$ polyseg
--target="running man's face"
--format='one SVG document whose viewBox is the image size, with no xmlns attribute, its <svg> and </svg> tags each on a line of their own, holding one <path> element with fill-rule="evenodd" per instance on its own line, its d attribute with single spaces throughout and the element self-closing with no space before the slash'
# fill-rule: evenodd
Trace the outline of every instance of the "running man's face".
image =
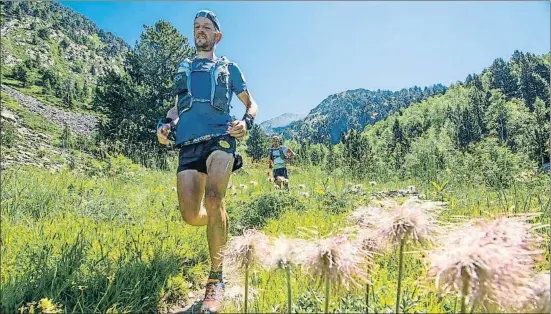
<svg viewBox="0 0 551 314">
<path fill-rule="evenodd" d="M 279 143 L 279 139 L 277 138 L 273 138 L 273 145 L 278 145 Z"/>
<path fill-rule="evenodd" d="M 214 25 L 208 18 L 204 17 L 199 17 L 195 19 L 194 26 L 194 37 L 196 49 L 199 51 L 212 51 L 214 47 L 221 37 L 221 33 L 217 31 Z"/>
</svg>

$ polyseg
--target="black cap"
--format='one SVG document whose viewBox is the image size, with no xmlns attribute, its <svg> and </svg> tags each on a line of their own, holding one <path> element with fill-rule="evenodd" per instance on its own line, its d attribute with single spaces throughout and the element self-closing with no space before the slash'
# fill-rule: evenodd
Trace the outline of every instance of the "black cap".
<svg viewBox="0 0 551 314">
<path fill-rule="evenodd" d="M 205 17 L 209 19 L 214 25 L 217 30 L 220 31 L 220 24 L 214 12 L 207 10 L 202 10 L 197 13 L 195 18 L 201 17 Z"/>
</svg>

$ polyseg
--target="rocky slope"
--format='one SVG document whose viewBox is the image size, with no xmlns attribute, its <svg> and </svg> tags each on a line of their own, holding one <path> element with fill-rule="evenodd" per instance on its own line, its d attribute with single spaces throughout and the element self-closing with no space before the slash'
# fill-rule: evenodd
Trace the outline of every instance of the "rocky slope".
<svg viewBox="0 0 551 314">
<path fill-rule="evenodd" d="M 5 85 L 1 84 L 1 90 L 11 97 L 15 99 L 19 104 L 33 112 L 40 114 L 49 120 L 61 126 L 67 126 L 75 133 L 83 135 L 90 135 L 99 120 L 93 115 L 80 114 L 66 111 L 50 106 L 41 102 L 30 96 L 25 95 L 22 93 Z"/>
<path fill-rule="evenodd" d="M 11 82 L 12 86 L 34 88 L 42 93 L 58 97 L 60 105 L 70 98 L 70 104 L 64 103 L 70 108 L 80 107 L 87 108 L 99 76 L 110 70 L 119 73 L 123 71 L 123 64 L 130 47 L 122 39 L 100 29 L 91 21 L 80 14 L 55 2 L 40 1 L 0 2 L 0 51 L 2 71 L 0 76 L 20 81 L 19 85 Z"/>
</svg>

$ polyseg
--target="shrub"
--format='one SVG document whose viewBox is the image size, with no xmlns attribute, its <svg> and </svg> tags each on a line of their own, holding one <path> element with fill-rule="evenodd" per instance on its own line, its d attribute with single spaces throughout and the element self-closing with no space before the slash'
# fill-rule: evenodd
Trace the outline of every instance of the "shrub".
<svg viewBox="0 0 551 314">
<path fill-rule="evenodd" d="M 261 194 L 254 197 L 248 202 L 241 201 L 232 206 L 228 206 L 228 210 L 230 218 L 230 232 L 233 234 L 241 234 L 244 230 L 252 228 L 260 228 L 264 226 L 269 219 L 277 219 L 285 210 L 292 210 L 303 211 L 307 207 L 296 197 L 284 192 L 282 193 Z"/>
</svg>

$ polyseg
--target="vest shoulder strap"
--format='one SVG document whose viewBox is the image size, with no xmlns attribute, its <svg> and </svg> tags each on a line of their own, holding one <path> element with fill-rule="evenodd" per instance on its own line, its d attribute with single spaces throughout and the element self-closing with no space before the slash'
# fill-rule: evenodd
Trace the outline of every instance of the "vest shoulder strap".
<svg viewBox="0 0 551 314">
<path fill-rule="evenodd" d="M 283 150 L 281 146 L 277 149 L 273 148 L 270 148 L 270 159 L 274 160 L 275 158 L 274 154 L 272 153 L 275 151 L 279 151 L 279 157 L 283 158 L 281 159 L 286 159 L 285 154 L 283 151 Z"/>
<path fill-rule="evenodd" d="M 177 73 L 187 72 L 191 69 L 191 65 L 193 61 L 194 58 L 191 58 L 191 59 L 187 57 L 182 61 L 180 63 L 177 70 Z"/>
</svg>

